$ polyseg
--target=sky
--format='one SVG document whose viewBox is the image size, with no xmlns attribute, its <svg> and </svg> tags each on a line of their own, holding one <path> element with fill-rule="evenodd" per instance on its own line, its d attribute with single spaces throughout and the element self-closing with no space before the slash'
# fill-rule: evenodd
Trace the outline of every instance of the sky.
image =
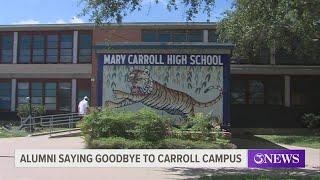
<svg viewBox="0 0 320 180">
<path fill-rule="evenodd" d="M 0 25 L 23 24 L 53 24 L 76 23 L 82 23 L 89 22 L 89 17 L 77 17 L 83 7 L 79 0 L 0 0 Z M 141 11 L 134 12 L 123 19 L 123 22 L 185 22 L 184 8 L 180 8 L 178 11 L 168 12 L 166 9 L 166 0 L 159 0 L 159 4 L 155 4 L 152 0 L 143 0 L 143 6 Z M 231 8 L 232 0 L 217 0 L 212 14 L 210 20 L 212 22 L 218 21 L 222 16 L 221 14 L 226 10 Z M 192 21 L 197 22 L 204 22 L 208 19 L 205 14 L 200 14 Z"/>
</svg>

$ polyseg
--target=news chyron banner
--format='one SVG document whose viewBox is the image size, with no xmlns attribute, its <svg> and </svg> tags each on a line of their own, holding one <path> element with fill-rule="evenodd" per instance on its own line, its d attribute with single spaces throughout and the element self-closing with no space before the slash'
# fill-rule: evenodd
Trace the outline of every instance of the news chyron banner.
<svg viewBox="0 0 320 180">
<path fill-rule="evenodd" d="M 81 150 L 77 149 L 69 150 L 15 150 L 15 167 L 45 167 L 49 168 L 54 167 L 124 167 L 139 167 L 143 168 L 148 167 L 165 167 L 169 168 L 176 167 L 199 168 L 285 168 L 301 168 L 305 167 L 305 150 L 266 150 L 224 149 L 109 149 L 103 150 L 99 149 L 87 149 Z"/>
</svg>

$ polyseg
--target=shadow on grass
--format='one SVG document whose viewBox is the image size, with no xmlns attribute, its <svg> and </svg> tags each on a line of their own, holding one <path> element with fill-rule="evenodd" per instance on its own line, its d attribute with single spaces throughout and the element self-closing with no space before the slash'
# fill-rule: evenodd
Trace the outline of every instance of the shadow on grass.
<svg viewBox="0 0 320 180">
<path fill-rule="evenodd" d="M 188 179 L 226 179 L 260 179 L 258 178 L 267 179 L 288 179 L 286 178 L 295 179 L 320 179 L 320 171 L 315 170 L 299 169 L 255 169 L 233 168 L 221 168 L 213 169 L 191 168 L 170 168 L 165 170 L 165 171 L 182 177 Z"/>
<path fill-rule="evenodd" d="M 232 136 L 231 143 L 232 143 L 236 145 L 238 149 L 287 149 L 279 145 L 265 139 L 251 135 L 237 135 L 233 137 Z"/>
</svg>

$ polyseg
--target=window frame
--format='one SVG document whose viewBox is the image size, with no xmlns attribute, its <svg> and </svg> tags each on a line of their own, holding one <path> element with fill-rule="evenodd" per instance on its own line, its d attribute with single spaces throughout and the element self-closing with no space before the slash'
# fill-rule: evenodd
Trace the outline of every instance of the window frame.
<svg viewBox="0 0 320 180">
<path fill-rule="evenodd" d="M 55 110 L 46 110 L 49 112 L 60 112 L 58 111 L 65 112 L 70 112 L 68 111 L 62 111 L 60 110 L 59 91 L 59 83 L 70 83 L 71 87 L 70 96 L 72 101 L 72 81 L 71 79 L 48 79 L 50 80 L 44 79 L 17 79 L 16 88 L 16 97 L 15 102 L 16 100 L 16 106 L 15 108 L 17 109 L 19 105 L 18 100 L 18 84 L 21 83 L 29 83 L 29 90 L 28 88 L 29 93 L 29 97 L 33 98 L 32 97 L 32 83 L 37 83 L 37 82 L 41 83 L 42 89 L 42 101 L 41 105 L 45 105 L 45 96 L 46 98 L 45 91 L 45 83 L 56 83 L 56 95 L 55 93 L 56 101 L 56 106 Z M 72 110 L 72 102 L 71 102 L 70 101 L 71 106 L 70 113 Z"/>
<path fill-rule="evenodd" d="M 14 41 L 14 33 L 9 31 L 8 32 L 6 31 L 2 32 L 0 32 L 0 64 L 12 64 L 13 62 L 13 57 Z M 3 63 L 2 56 L 2 49 L 3 51 L 2 42 L 3 36 L 5 36 L 8 35 L 12 38 L 13 43 L 12 44 L 11 51 L 12 49 L 12 55 L 11 53 L 12 58 L 11 58 L 10 62 L 6 63 Z"/>
<path fill-rule="evenodd" d="M 77 63 L 80 64 L 90 64 L 92 63 L 93 51 L 92 46 L 93 48 L 93 35 L 92 31 L 78 31 L 78 35 L 77 39 L 78 37 L 77 48 Z M 79 59 L 80 55 L 79 57 L 80 53 L 80 34 L 90 35 L 91 36 L 90 51 L 91 51 L 90 58 L 89 62 L 80 62 Z"/>
<path fill-rule="evenodd" d="M 60 59 L 61 51 L 61 44 L 60 46 L 61 40 L 61 36 L 64 34 L 72 35 L 72 38 L 74 38 L 73 35 L 73 31 L 20 31 L 18 35 L 18 43 L 17 60 L 17 64 L 72 64 L 73 62 L 72 60 L 74 55 L 73 52 L 74 45 L 72 39 L 72 43 L 71 52 L 72 52 L 71 57 L 71 61 L 69 62 L 61 62 L 61 57 Z M 33 44 L 34 35 L 44 35 L 44 62 L 42 63 L 34 63 L 33 60 L 33 50 L 34 42 Z M 30 58 L 28 63 L 21 63 L 20 60 L 21 39 L 23 35 L 30 35 L 31 37 L 30 55 L 29 58 Z M 57 49 L 57 62 L 55 63 L 49 62 L 47 61 L 48 49 L 48 35 L 57 35 L 58 37 L 58 39 L 57 44 L 58 42 Z M 55 48 L 51 48 L 49 49 L 53 49 Z"/>
<path fill-rule="evenodd" d="M 203 42 L 203 30 L 205 29 L 142 29 L 141 32 L 141 39 L 139 39 L 143 42 L 164 42 L 162 43 L 169 42 L 175 42 L 179 43 L 188 42 Z M 155 33 L 156 37 L 154 38 L 157 40 L 153 41 L 145 41 L 144 38 L 144 34 L 148 32 L 152 32 Z M 189 35 L 193 34 L 197 34 L 195 33 L 198 31 L 200 32 L 200 36 L 199 41 L 189 41 Z M 171 36 L 170 37 L 169 41 L 160 41 L 160 34 L 163 33 L 167 33 Z M 185 40 L 183 41 L 174 41 L 174 36 L 178 34 L 185 34 Z"/>
<path fill-rule="evenodd" d="M 243 74 L 245 75 L 232 75 L 231 77 L 231 81 L 241 80 L 245 82 L 245 99 L 244 103 L 240 104 L 242 103 L 235 104 L 231 102 L 233 101 L 230 102 L 232 106 L 265 106 L 269 107 L 271 106 L 275 107 L 285 106 L 284 83 L 284 77 L 276 75 L 254 75 L 256 76 L 251 75 L 247 75 Z M 249 82 L 254 80 L 262 82 L 264 87 L 264 100 L 263 98 L 264 103 L 262 104 L 250 104 L 250 97 L 251 99 L 250 92 L 250 86 Z M 269 86 L 268 81 L 273 80 L 273 79 L 277 79 L 283 82 L 281 85 L 281 90 L 282 88 L 281 95 L 281 104 L 272 104 L 268 103 L 269 91 L 268 93 Z M 230 84 L 230 88 L 232 88 L 232 81 Z M 232 89 L 229 90 L 232 91 Z"/>
<path fill-rule="evenodd" d="M 10 79 L 0 79 L 0 82 L 3 83 L 9 83 L 10 85 L 10 105 L 9 109 L 0 109 L 0 112 L 7 112 L 11 111 L 11 107 L 12 97 L 12 83 Z"/>
</svg>

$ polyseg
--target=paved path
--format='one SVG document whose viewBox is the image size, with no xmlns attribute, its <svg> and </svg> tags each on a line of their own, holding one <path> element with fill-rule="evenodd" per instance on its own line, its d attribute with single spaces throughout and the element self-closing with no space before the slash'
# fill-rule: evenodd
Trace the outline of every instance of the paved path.
<svg viewBox="0 0 320 180">
<path fill-rule="evenodd" d="M 287 173 L 287 171 L 269 170 L 265 170 L 235 169 L 203 169 L 181 168 L 15 168 L 14 161 L 14 149 L 79 149 L 84 148 L 84 140 L 79 137 L 47 138 L 49 136 L 38 136 L 36 137 L 4 138 L 0 138 L 0 180 L 90 180 L 103 179 L 105 180 L 110 179 L 114 180 L 119 179 L 150 179 L 154 180 L 161 179 L 186 179 L 197 178 L 204 175 L 213 174 L 236 174 L 247 173 L 249 172 L 254 174 L 263 172 L 273 174 L 277 171 L 279 174 L 283 173 Z M 305 169 L 301 170 L 295 170 L 289 171 L 295 174 L 313 175 L 319 173 L 319 171 Z"/>
</svg>

